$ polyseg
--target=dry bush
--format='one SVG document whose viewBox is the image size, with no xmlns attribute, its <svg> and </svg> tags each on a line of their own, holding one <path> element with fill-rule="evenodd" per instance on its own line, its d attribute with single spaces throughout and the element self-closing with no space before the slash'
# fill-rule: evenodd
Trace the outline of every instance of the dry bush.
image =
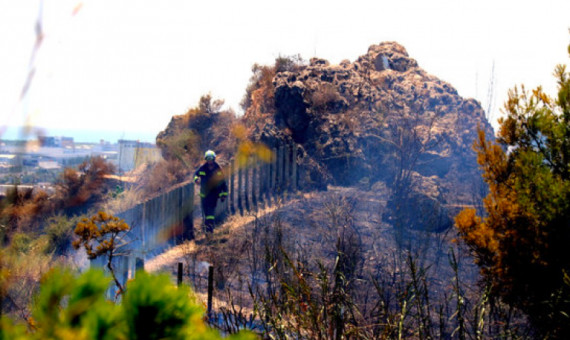
<svg viewBox="0 0 570 340">
<path fill-rule="evenodd" d="M 252 71 L 253 75 L 251 76 L 250 81 L 246 89 L 246 93 L 242 100 L 241 105 L 247 116 L 248 115 L 257 116 L 264 113 L 273 112 L 274 108 L 274 92 L 273 79 L 276 72 L 274 66 L 265 66 L 257 64 L 253 64 Z"/>
<path fill-rule="evenodd" d="M 138 186 L 128 186 L 126 189 L 114 197 L 106 201 L 102 205 L 102 210 L 108 212 L 112 214 L 117 214 L 121 212 L 125 211 L 135 206 L 143 201 L 147 198 L 149 192 L 147 192 Z"/>
<path fill-rule="evenodd" d="M 300 202 L 293 212 L 280 211 L 266 216 L 263 211 L 244 216 L 235 216 L 215 232 L 214 242 L 192 252 L 194 266 L 201 260 L 214 265 L 217 288 L 213 295 L 221 300 L 218 305 L 217 326 L 230 333 L 242 328 L 249 328 L 269 338 L 283 339 L 294 338 L 414 339 L 453 338 L 523 338 L 528 335 L 528 329 L 519 314 L 498 301 L 490 300 L 486 290 L 474 284 L 472 279 L 467 279 L 472 268 L 466 249 L 447 252 L 445 246 L 434 247 L 433 240 L 427 246 L 430 250 L 423 252 L 416 249 L 398 249 L 393 241 L 386 240 L 385 230 L 364 231 L 357 213 L 362 207 L 351 196 L 336 196 L 317 202 L 312 199 Z M 417 244 L 429 233 L 417 231 Z M 205 290 L 205 276 L 199 279 Z M 381 229 L 373 221 L 370 227 Z M 445 264 L 447 255 L 450 263 Z"/>
<path fill-rule="evenodd" d="M 205 132 L 208 134 L 203 138 L 202 147 L 202 151 L 209 149 L 215 150 L 219 158 L 223 158 L 227 160 L 231 159 L 237 147 L 237 140 L 233 134 L 234 126 L 239 123 L 234 112 L 230 110 L 231 111 L 222 111 L 216 116 L 216 120 L 209 131 Z M 200 157 L 199 160 L 202 161 L 203 157 L 203 153 L 200 153 Z"/>
<path fill-rule="evenodd" d="M 201 159 L 201 154 L 200 150 L 211 149 L 218 144 L 224 139 L 228 137 L 227 133 L 232 123 L 235 119 L 235 114 L 231 111 L 225 111 L 221 109 L 225 101 L 218 99 L 213 99 L 210 94 L 201 97 L 198 107 L 191 109 L 186 113 L 188 125 L 182 128 L 189 129 L 199 138 L 192 147 L 198 154 L 199 159 Z"/>
<path fill-rule="evenodd" d="M 186 128 L 184 129 L 180 128 L 175 130 L 173 134 L 157 140 L 157 145 L 162 149 L 164 159 L 171 161 L 178 161 L 187 166 L 193 163 L 198 158 L 200 153 L 197 147 L 200 142 L 200 136 L 193 130 Z"/>
<path fill-rule="evenodd" d="M 183 182 L 189 176 L 191 169 L 183 164 L 182 162 L 176 159 L 171 160 L 162 160 L 148 167 L 141 175 L 137 189 L 140 193 L 135 195 L 136 196 L 140 195 L 142 199 L 147 198 L 152 195 L 156 195 L 158 193 L 163 192 L 175 184 Z"/>
<path fill-rule="evenodd" d="M 6 198 L 2 200 L 0 207 L 0 222 L 4 227 L 1 232 L 4 233 L 4 236 L 9 238 L 11 233 L 17 231 L 31 231 L 36 224 L 39 224 L 43 216 L 51 211 L 51 203 L 48 199 L 48 195 L 43 191 L 36 192 L 32 189 L 21 189 L 16 186 L 7 192 Z"/>
<path fill-rule="evenodd" d="M 322 83 L 316 91 L 312 93 L 311 98 L 311 102 L 313 107 L 317 110 L 323 111 L 330 110 L 336 110 L 338 105 L 342 102 L 342 97 L 334 85 L 327 83 Z"/>
<path fill-rule="evenodd" d="M 299 54 L 291 56 L 280 56 L 275 59 L 274 65 L 264 65 L 254 64 L 252 68 L 252 74 L 243 99 L 241 105 L 247 116 L 257 116 L 274 113 L 275 111 L 274 92 L 273 79 L 278 72 L 296 72 L 303 68 L 306 63 Z"/>
<path fill-rule="evenodd" d="M 92 204 L 102 201 L 107 193 L 111 189 L 110 183 L 106 176 L 115 173 L 115 167 L 100 157 L 93 157 L 88 160 L 80 164 L 77 171 L 70 168 L 66 168 L 56 186 L 56 193 L 54 198 L 55 204 L 55 208 L 61 208 L 69 213 L 73 213 L 86 210 Z"/>
<path fill-rule="evenodd" d="M 162 151 L 163 156 L 167 161 L 178 160 L 187 168 L 192 168 L 198 165 L 203 159 L 203 152 L 209 149 L 215 150 L 217 154 L 225 155 L 229 160 L 235 149 L 235 139 L 231 137 L 231 129 L 237 120 L 234 112 L 230 110 L 221 110 L 223 104 L 223 100 L 213 100 L 210 94 L 201 97 L 199 105 L 189 110 L 185 115 L 176 117 L 169 125 L 166 130 L 160 133 L 157 138 L 157 145 Z"/>
<path fill-rule="evenodd" d="M 299 53 L 298 55 L 293 55 L 285 56 L 279 55 L 275 60 L 274 69 L 275 67 L 276 72 L 297 72 L 303 68 L 306 64 L 306 62 Z"/>
</svg>

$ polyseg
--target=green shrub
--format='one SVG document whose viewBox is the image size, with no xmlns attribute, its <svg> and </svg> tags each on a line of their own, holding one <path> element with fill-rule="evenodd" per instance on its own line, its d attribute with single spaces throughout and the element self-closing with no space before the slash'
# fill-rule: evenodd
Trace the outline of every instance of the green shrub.
<svg viewBox="0 0 570 340">
<path fill-rule="evenodd" d="M 12 237 L 12 241 L 11 244 L 12 250 L 18 253 L 25 253 L 29 251 L 32 245 L 32 238 L 29 234 L 23 233 L 14 233 Z"/>
<path fill-rule="evenodd" d="M 48 249 L 49 252 L 55 252 L 55 254 L 64 254 L 70 249 L 74 229 L 80 218 L 79 217 L 69 218 L 63 215 L 57 215 L 49 219 L 46 227 L 45 232 L 49 240 Z"/>
<path fill-rule="evenodd" d="M 207 326 L 203 320 L 203 310 L 187 286 L 175 287 L 167 276 L 154 276 L 141 272 L 137 273 L 137 278 L 129 282 L 122 303 L 115 304 L 104 297 L 111 280 L 99 270 L 90 270 L 79 276 L 74 275 L 69 271 L 55 268 L 44 278 L 30 318 L 27 325 L 19 324 L 6 317 L 2 318 L 0 325 L 0 340 L 9 339 L 146 339 L 222 339 L 221 335 L 215 330 Z M 255 339 L 253 334 L 241 332 L 230 339 Z"/>
</svg>

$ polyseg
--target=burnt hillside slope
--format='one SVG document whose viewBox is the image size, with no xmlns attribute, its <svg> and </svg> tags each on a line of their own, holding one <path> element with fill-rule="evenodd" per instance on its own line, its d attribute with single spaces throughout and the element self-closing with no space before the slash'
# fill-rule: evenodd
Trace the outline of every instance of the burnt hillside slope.
<svg viewBox="0 0 570 340">
<path fill-rule="evenodd" d="M 298 61 L 278 58 L 274 66 L 256 66 L 244 100 L 245 114 L 236 122 L 245 127 L 248 139 L 273 147 L 294 142 L 300 147 L 296 158 L 300 168 L 299 188 L 304 191 L 325 190 L 330 185 L 350 187 L 355 186 L 365 190 L 380 191 L 386 188 L 388 205 L 384 220 L 393 225 L 418 229 L 445 230 L 451 225 L 451 218 L 457 211 L 448 207 L 472 204 L 484 191 L 472 146 L 479 126 L 490 137 L 494 134 L 479 103 L 473 99 L 462 98 L 450 84 L 423 70 L 401 45 L 392 41 L 369 47 L 368 52 L 353 62 L 345 61 L 333 66 L 326 60 L 313 58 L 308 65 Z M 176 125 L 176 121 L 185 121 L 184 129 L 194 129 L 204 135 L 208 134 L 208 127 L 192 127 L 192 120 L 173 119 L 165 132 L 181 130 Z M 227 159 L 233 156 L 226 145 L 236 145 L 236 137 L 229 128 L 224 136 L 234 142 L 222 141 L 218 143 Z M 212 122 L 210 130 L 219 129 L 220 123 Z M 424 216 L 436 216 L 428 221 Z M 209 145 L 216 150 L 219 145 Z"/>
<path fill-rule="evenodd" d="M 357 188 L 332 186 L 325 192 L 314 192 L 296 195 L 244 216 L 234 216 L 215 230 L 209 243 L 201 232 L 196 239 L 175 247 L 145 263 L 145 270 L 176 274 L 178 262 L 184 264 L 184 281 L 191 284 L 205 303 L 208 289 L 208 267 L 212 266 L 215 285 L 213 311 L 221 319 L 241 312 L 247 317 L 255 314 L 254 310 L 273 298 L 280 303 L 286 303 L 288 295 L 280 288 L 294 287 L 300 289 L 303 283 L 309 292 L 298 299 L 304 302 L 314 298 L 320 309 L 334 305 L 321 302 L 339 295 L 333 292 L 333 272 L 342 271 L 343 292 L 357 318 L 353 322 L 367 329 L 390 322 L 391 315 L 399 315 L 402 301 L 407 298 L 414 302 L 409 308 L 415 308 L 415 288 L 421 290 L 419 299 L 427 311 L 450 321 L 447 332 L 452 333 L 455 307 L 450 299 L 455 281 L 465 291 L 461 297 L 470 306 L 481 298 L 475 288 L 479 276 L 477 267 L 468 255 L 467 248 L 452 241 L 457 235 L 453 229 L 446 233 L 436 233 L 412 230 L 397 231 L 381 219 L 386 206 L 385 193 L 361 190 Z M 415 310 L 406 321 L 406 328 L 417 329 Z M 298 317 L 294 310 L 283 319 Z M 450 264 L 451 256 L 457 256 L 457 263 Z M 447 307 L 437 311 L 440 306 Z M 378 318 L 386 321 L 379 323 Z"/>
</svg>

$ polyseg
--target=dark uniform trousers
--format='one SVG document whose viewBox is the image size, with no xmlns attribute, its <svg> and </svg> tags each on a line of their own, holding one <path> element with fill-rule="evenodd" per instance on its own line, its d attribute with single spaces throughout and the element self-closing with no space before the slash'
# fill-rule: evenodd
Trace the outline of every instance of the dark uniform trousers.
<svg viewBox="0 0 570 340">
<path fill-rule="evenodd" d="M 205 232 L 213 232 L 214 228 L 215 216 L 215 210 L 217 203 L 218 196 L 214 194 L 210 194 L 205 197 L 202 197 L 201 200 L 202 210 L 204 214 L 205 224 Z"/>
</svg>

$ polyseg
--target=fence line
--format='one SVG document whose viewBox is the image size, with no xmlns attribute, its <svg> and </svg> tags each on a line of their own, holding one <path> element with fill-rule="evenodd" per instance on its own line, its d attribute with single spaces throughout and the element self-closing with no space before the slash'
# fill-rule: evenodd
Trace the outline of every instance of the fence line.
<svg viewBox="0 0 570 340">
<path fill-rule="evenodd" d="M 147 256 L 157 254 L 168 246 L 172 246 L 184 240 L 193 239 L 194 182 L 186 182 L 159 196 L 150 199 L 116 215 L 127 223 L 131 228 L 124 238 L 128 243 L 125 250 L 128 255 L 116 258 L 114 264 L 118 278 L 124 283 L 129 278 L 134 276 L 135 270 L 141 268 Z M 229 192 L 227 203 L 218 205 L 217 214 L 222 215 L 244 214 L 271 206 L 281 200 L 287 199 L 289 193 L 297 190 L 298 184 L 297 146 L 293 144 L 281 146 L 272 150 L 270 157 L 253 154 L 243 159 L 232 159 L 226 176 Z M 106 259 L 98 258 L 90 262 L 92 266 L 104 266 Z"/>
<path fill-rule="evenodd" d="M 243 215 L 248 212 L 256 211 L 261 208 L 270 206 L 279 200 L 287 198 L 287 194 L 297 190 L 298 184 L 297 146 L 294 144 L 281 146 L 272 150 L 270 157 L 260 157 L 256 152 L 244 158 L 237 157 L 231 160 L 228 166 L 229 170 L 226 176 L 229 192 L 227 205 L 225 205 L 219 213 L 226 213 L 230 215 L 239 214 Z"/>
<path fill-rule="evenodd" d="M 163 194 L 141 203 L 132 208 L 116 215 L 130 225 L 131 229 L 127 235 L 127 239 L 129 243 L 129 247 L 135 255 L 144 258 L 146 254 L 153 253 L 161 250 L 170 245 L 173 245 L 190 235 L 186 234 L 193 229 L 192 222 L 192 218 L 187 218 L 192 216 L 194 203 L 194 182 L 186 182 Z"/>
<path fill-rule="evenodd" d="M 123 284 L 128 277 L 133 277 L 136 270 L 148 255 L 153 255 L 186 239 L 192 239 L 193 230 L 194 188 L 194 183 L 190 181 L 179 185 L 173 189 L 159 196 L 147 200 L 125 211 L 119 213 L 115 216 L 122 219 L 130 226 L 130 231 L 122 238 L 128 244 L 119 250 L 127 255 L 116 257 L 113 263 L 118 278 Z M 90 266 L 103 267 L 107 259 L 102 257 L 90 261 Z"/>
</svg>

